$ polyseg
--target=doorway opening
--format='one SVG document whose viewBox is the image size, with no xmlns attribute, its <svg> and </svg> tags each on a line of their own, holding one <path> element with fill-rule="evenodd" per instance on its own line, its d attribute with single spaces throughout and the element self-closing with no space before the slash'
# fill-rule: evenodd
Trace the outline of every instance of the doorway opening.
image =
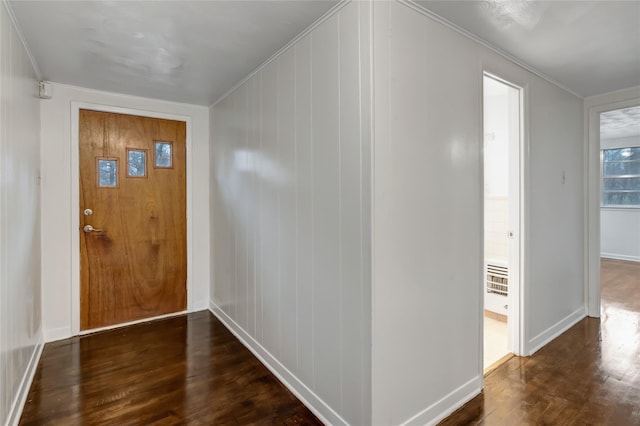
<svg viewBox="0 0 640 426">
<path fill-rule="evenodd" d="M 514 316 L 518 314 L 520 263 L 520 237 L 521 171 L 520 150 L 522 138 L 521 119 L 521 89 L 485 72 L 483 80 L 484 172 L 484 266 L 482 283 L 484 300 L 483 321 L 483 367 L 486 373 L 503 362 L 511 356 L 518 344 L 516 331 L 518 322 Z"/>
<path fill-rule="evenodd" d="M 617 132 L 621 126 L 620 119 L 615 117 L 622 111 L 631 109 L 637 113 L 640 106 L 640 99 L 637 95 L 638 91 L 633 91 L 630 97 L 623 93 L 608 99 L 602 103 L 597 100 L 589 102 L 588 117 L 588 156 L 586 160 L 586 167 L 588 171 L 588 193 L 585 217 L 585 240 L 587 244 L 587 249 L 585 267 L 585 303 L 590 317 L 600 318 L 608 302 L 600 299 L 607 296 L 601 290 L 606 284 L 600 282 L 615 276 L 609 273 L 617 269 L 608 267 L 618 262 L 624 262 L 634 259 L 617 260 L 601 265 L 604 257 L 611 256 L 615 250 L 613 236 L 608 229 L 611 224 L 612 217 L 601 218 L 603 212 L 608 209 L 619 211 L 615 214 L 627 214 L 633 211 L 640 211 L 637 207 L 621 207 L 603 206 L 603 164 L 604 149 L 615 148 L 617 145 L 606 139 L 618 139 L 632 135 L 611 134 L 611 131 Z M 600 126 L 603 119 L 612 123 Z M 622 195 L 612 194 L 614 201 Z M 604 241 L 603 234 L 607 234 L 608 241 Z M 608 185 L 616 184 L 615 178 Z M 601 271 L 601 266 L 608 269 L 608 271 Z M 631 236 L 630 228 L 626 233 Z M 612 151 L 609 155 L 617 154 Z M 632 157 L 627 155 L 625 150 L 625 157 Z M 639 129 L 636 133 L 640 134 Z"/>
<path fill-rule="evenodd" d="M 630 315 L 637 316 L 640 312 L 640 241 L 638 237 L 640 233 L 640 106 L 629 106 L 622 108 L 600 112 L 599 117 L 600 182 L 600 290 L 601 310 L 606 321 L 605 325 L 611 327 L 613 322 L 619 321 L 623 325 Z"/>
</svg>

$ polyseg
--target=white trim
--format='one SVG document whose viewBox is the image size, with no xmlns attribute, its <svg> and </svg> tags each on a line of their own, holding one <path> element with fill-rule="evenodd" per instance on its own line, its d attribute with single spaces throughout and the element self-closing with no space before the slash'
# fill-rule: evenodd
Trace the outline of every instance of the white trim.
<svg viewBox="0 0 640 426">
<path fill-rule="evenodd" d="M 480 144 L 478 161 L 479 173 L 479 177 L 478 200 L 480 208 L 479 215 L 479 245 L 478 250 L 480 257 L 478 267 L 480 285 L 476 287 L 479 292 L 478 298 L 479 304 L 477 315 L 477 328 L 478 332 L 477 351 L 477 362 L 476 373 L 482 376 L 481 381 L 481 387 L 484 387 L 484 354 L 485 350 L 484 339 L 484 325 L 485 293 L 486 259 L 484 254 L 485 250 L 485 204 L 486 200 L 485 193 L 485 169 L 484 162 L 485 156 L 484 147 L 484 143 Z M 480 94 L 477 107 L 480 112 L 478 141 L 484 141 L 484 105 L 485 101 L 484 90 L 484 80 L 486 73 L 481 62 L 478 69 L 478 86 L 480 89 Z"/>
<path fill-rule="evenodd" d="M 402 423 L 400 425 L 416 425 L 420 424 L 435 425 L 461 407 L 482 392 L 482 385 L 483 377 L 480 375 L 473 378 L 456 389 L 441 399 Z"/>
<path fill-rule="evenodd" d="M 375 107 L 376 99 L 375 81 L 376 75 L 374 54 L 375 50 L 375 30 L 374 3 L 370 1 L 367 17 L 369 43 L 367 47 L 369 63 L 368 83 L 369 97 L 365 98 L 368 102 L 367 109 L 361 109 L 361 113 L 368 113 L 369 149 L 369 157 L 361 160 L 364 168 L 364 163 L 368 161 L 369 171 L 369 198 L 367 207 L 369 216 L 369 228 L 362 232 L 369 232 L 369 265 L 370 292 L 368 301 L 363 298 L 363 305 L 369 302 L 369 318 L 370 322 L 369 337 L 370 347 L 363 350 L 369 351 L 370 362 L 369 371 L 369 403 L 370 413 L 364 419 L 373 420 L 377 400 L 375 396 L 377 383 L 376 369 L 375 365 L 378 348 L 374 332 L 376 325 L 375 316 L 377 312 L 375 302 L 377 279 L 375 267 L 376 263 L 376 249 L 377 245 L 376 234 L 376 199 L 375 195 L 376 183 L 376 169 L 375 165 L 376 153 L 376 111 Z M 367 275 L 363 272 L 363 290 L 365 285 L 364 279 Z M 363 89 L 362 94 L 366 94 L 366 89 Z M 363 308 L 363 313 L 367 311 Z M 362 405 L 367 406 L 366 402 Z"/>
<path fill-rule="evenodd" d="M 281 383 L 295 395 L 319 420 L 328 425 L 349 425 L 346 421 L 281 363 L 265 348 L 259 343 L 212 301 L 210 301 L 209 309 L 242 344 L 253 353 L 256 358 L 279 379 Z"/>
<path fill-rule="evenodd" d="M 607 98 L 612 99 L 610 102 L 618 102 L 627 100 L 629 98 L 629 94 L 634 90 L 637 94 L 640 90 L 640 85 L 634 86 L 616 90 L 609 92 L 601 94 L 593 95 L 585 98 L 586 103 L 592 106 L 596 105 L 605 105 L 605 103 L 600 103 L 596 101 Z M 636 97 L 633 94 L 632 97 Z M 612 108 L 615 109 L 620 109 L 618 108 Z"/>
<path fill-rule="evenodd" d="M 10 3 L 6 0 L 0 0 L 4 6 L 11 21 L 13 25 L 14 29 L 18 36 L 29 60 L 32 66 L 38 80 L 42 80 L 42 73 L 35 58 L 32 53 L 24 37 L 20 26 Z"/>
<path fill-rule="evenodd" d="M 193 228 L 193 188 L 192 171 L 193 133 L 191 116 L 104 105 L 84 102 L 71 101 L 71 228 L 72 232 L 71 241 L 71 335 L 76 335 L 80 333 L 80 244 L 77 231 L 80 229 L 79 212 L 79 109 L 86 109 L 107 112 L 181 121 L 186 122 L 186 183 L 187 187 L 186 192 L 187 248 L 187 312 L 194 312 L 197 303 L 194 299 L 195 292 L 193 280 L 193 253 L 194 249 Z"/>
<path fill-rule="evenodd" d="M 77 334 L 80 336 L 89 335 L 94 333 L 116 329 L 124 327 L 143 323 L 147 323 L 159 320 L 185 315 L 190 312 L 186 310 L 177 312 L 161 315 L 148 318 L 145 318 L 118 324 L 86 330 L 81 331 Z"/>
<path fill-rule="evenodd" d="M 640 210 L 640 205 L 629 205 L 625 206 L 617 205 L 602 205 L 601 204 L 600 209 L 606 211 L 636 211 Z"/>
<path fill-rule="evenodd" d="M 522 68 L 581 99 L 585 98 L 561 83 L 518 58 L 461 27 L 445 18 L 442 17 L 412 0 L 398 0 L 398 2 L 453 30 L 498 54 Z"/>
<path fill-rule="evenodd" d="M 28 394 L 35 375 L 40 358 L 45 344 L 41 341 L 35 347 L 32 353 L 19 386 L 18 390 L 10 408 L 7 419 L 7 425 L 12 425 L 17 426 L 21 417 Z"/>
<path fill-rule="evenodd" d="M 68 338 L 72 336 L 71 327 L 61 327 L 53 329 L 47 329 L 43 330 L 44 342 L 47 343 L 55 341 L 62 340 Z"/>
<path fill-rule="evenodd" d="M 586 310 L 584 306 L 581 307 L 530 340 L 529 344 L 529 348 L 527 352 L 527 356 L 532 355 L 544 346 L 562 334 L 581 320 L 586 317 Z"/>
<path fill-rule="evenodd" d="M 530 189 L 530 119 L 529 114 L 531 109 L 529 103 L 530 97 L 530 87 L 528 83 L 522 85 L 521 112 L 521 135 L 520 158 L 521 163 L 520 200 L 520 260 L 519 283 L 519 296 L 516 304 L 519 311 L 517 317 L 518 322 L 517 327 L 518 339 L 514 341 L 514 354 L 521 356 L 526 354 L 525 343 L 529 336 L 529 321 L 528 302 L 530 298 L 530 280 L 529 267 L 530 263 L 529 250 L 529 238 L 531 234 L 529 217 Z"/>
<path fill-rule="evenodd" d="M 118 92 L 112 92 L 80 86 L 56 82 L 48 81 L 48 83 L 55 87 L 59 87 L 65 89 L 84 92 L 97 95 L 122 98 L 126 100 L 153 101 L 151 102 L 172 107 L 181 106 L 187 108 L 200 108 L 207 109 L 207 105 L 193 104 L 182 102 L 178 102 L 165 99 L 154 98 Z M 139 112 L 135 115 L 141 115 Z M 145 109 L 140 111 L 145 112 Z"/>
<path fill-rule="evenodd" d="M 600 236 L 601 193 L 600 148 L 600 113 L 623 108 L 640 105 L 640 86 L 630 88 L 592 97 L 585 98 L 584 119 L 585 136 L 584 155 L 584 177 L 585 184 L 584 193 L 585 197 L 584 208 L 584 235 L 585 247 L 584 251 L 585 297 L 585 304 L 587 308 L 587 314 L 591 317 L 600 317 L 600 259 L 601 255 Z"/>
<path fill-rule="evenodd" d="M 265 61 L 217 99 L 212 102 L 209 106 L 209 108 L 213 108 L 237 89 L 268 65 L 275 60 L 287 50 L 297 44 L 301 39 L 305 37 L 320 25 L 352 1 L 353 0 L 339 0 L 337 4 L 336 4 L 313 23 Z"/>
<path fill-rule="evenodd" d="M 640 257 L 638 256 L 630 256 L 626 255 L 609 253 L 603 253 L 605 252 L 601 253 L 601 257 L 604 258 L 616 260 L 629 261 L 636 262 L 640 262 Z"/>
</svg>

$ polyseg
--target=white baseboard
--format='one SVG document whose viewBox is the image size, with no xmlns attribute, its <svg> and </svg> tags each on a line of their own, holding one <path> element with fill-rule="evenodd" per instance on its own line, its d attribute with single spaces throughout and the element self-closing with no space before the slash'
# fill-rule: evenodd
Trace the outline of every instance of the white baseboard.
<svg viewBox="0 0 640 426">
<path fill-rule="evenodd" d="M 7 420 L 7 425 L 17 426 L 21 417 L 28 394 L 35 375 L 38 364 L 43 350 L 44 344 L 41 337 L 40 341 L 34 348 L 24 373 L 17 392 L 11 406 Z"/>
<path fill-rule="evenodd" d="M 530 340 L 528 346 L 528 350 L 524 353 L 527 355 L 532 355 L 548 343 L 563 333 L 581 320 L 586 317 L 586 310 L 584 306 L 578 309 Z"/>
<path fill-rule="evenodd" d="M 61 328 L 50 329 L 46 329 L 43 331 L 44 341 L 46 343 L 61 340 L 72 337 L 71 327 L 59 327 Z"/>
<path fill-rule="evenodd" d="M 483 377 L 480 375 L 473 378 L 430 406 L 426 408 L 401 424 L 402 425 L 435 425 L 447 417 L 459 408 L 479 394 L 482 390 Z"/>
<path fill-rule="evenodd" d="M 257 357 L 259 361 L 269 369 L 296 397 L 326 425 L 349 425 L 346 421 L 301 381 L 240 326 L 212 301 L 210 301 L 209 309 L 226 327 L 246 347 Z"/>
<path fill-rule="evenodd" d="M 601 257 L 610 259 L 627 261 L 640 262 L 640 257 L 636 256 L 631 256 L 619 254 L 607 253 L 601 253 Z"/>
</svg>

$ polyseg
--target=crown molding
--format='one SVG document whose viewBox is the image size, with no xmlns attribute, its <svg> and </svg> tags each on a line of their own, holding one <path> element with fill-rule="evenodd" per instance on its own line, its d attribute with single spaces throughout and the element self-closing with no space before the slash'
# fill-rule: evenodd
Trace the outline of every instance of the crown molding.
<svg viewBox="0 0 640 426">
<path fill-rule="evenodd" d="M 43 79 L 41 70 L 31 51 L 31 50 L 24 37 L 20 26 L 14 12 L 12 7 L 8 0 L 0 0 L 0 1 L 4 6 L 15 30 L 23 46 L 35 73 L 37 78 L 39 81 Z"/>
<path fill-rule="evenodd" d="M 341 0 L 307 28 L 295 37 L 279 50 L 239 82 L 217 99 L 208 106 L 212 108 L 249 80 L 264 68 L 279 57 L 287 50 L 293 46 L 299 41 L 313 31 L 317 27 L 336 13 L 353 0 Z"/>
<path fill-rule="evenodd" d="M 412 0 L 396 0 L 400 3 L 449 28 L 487 48 L 537 76 L 543 79 L 580 99 L 584 99 L 584 97 L 546 74 L 504 50 L 492 44 L 443 17 L 429 10 Z"/>
</svg>

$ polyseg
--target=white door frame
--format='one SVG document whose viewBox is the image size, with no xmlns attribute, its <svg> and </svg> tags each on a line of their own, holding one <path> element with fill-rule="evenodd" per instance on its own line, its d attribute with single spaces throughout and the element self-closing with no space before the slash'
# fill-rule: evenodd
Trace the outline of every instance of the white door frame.
<svg viewBox="0 0 640 426">
<path fill-rule="evenodd" d="M 191 279 L 193 270 L 193 247 L 192 204 L 193 196 L 192 173 L 192 119 L 188 116 L 97 104 L 73 101 L 71 105 L 71 225 L 72 232 L 71 243 L 71 336 L 100 330 L 114 328 L 138 322 L 148 321 L 150 318 L 125 323 L 107 327 L 80 332 L 80 241 L 79 237 L 80 221 L 79 183 L 80 176 L 79 161 L 79 111 L 82 109 L 154 118 L 182 121 L 186 123 L 186 186 L 187 260 L 187 311 L 160 316 L 153 319 L 171 316 L 193 311 L 195 306 L 193 283 Z"/>
<path fill-rule="evenodd" d="M 514 88 L 519 91 L 520 136 L 517 156 L 519 168 L 518 202 L 516 206 L 516 214 L 519 218 L 519 223 L 510 244 L 509 268 L 511 276 L 517 276 L 517 286 L 509 286 L 508 304 L 509 308 L 508 319 L 509 351 L 518 356 L 527 355 L 525 345 L 527 319 L 526 314 L 527 279 L 528 269 L 526 244 L 528 233 L 528 190 L 528 175 L 529 131 L 527 115 L 528 111 L 527 105 L 529 97 L 528 83 L 512 79 L 505 78 L 503 72 L 496 72 L 486 67 L 482 71 L 482 77 L 487 76 Z M 484 166 L 482 166 L 481 193 L 484 194 Z M 484 284 L 482 288 L 481 302 L 484 307 Z M 510 152 L 509 156 L 510 170 L 512 165 L 513 157 Z M 482 126 L 482 135 L 484 135 L 484 120 L 481 120 Z M 484 230 L 482 236 L 482 245 L 484 254 Z M 481 344 L 480 357 L 483 357 L 483 348 Z M 484 207 L 482 225 L 484 228 Z M 484 91 L 482 91 L 482 98 L 484 101 Z M 515 248 L 516 253 L 511 255 Z M 482 196 L 483 204 L 484 205 L 484 196 Z"/>
<path fill-rule="evenodd" d="M 629 99 L 617 101 L 611 100 L 607 102 L 593 105 L 586 107 L 587 133 L 587 143 L 585 159 L 586 163 L 587 184 L 585 193 L 585 240 L 586 244 L 585 255 L 585 300 L 588 316 L 598 318 L 600 317 L 601 304 L 600 297 L 600 259 L 601 255 L 600 214 L 600 197 L 601 189 L 600 166 L 600 113 L 640 105 L 640 96 Z M 587 105 L 593 102 L 585 101 Z"/>
</svg>

